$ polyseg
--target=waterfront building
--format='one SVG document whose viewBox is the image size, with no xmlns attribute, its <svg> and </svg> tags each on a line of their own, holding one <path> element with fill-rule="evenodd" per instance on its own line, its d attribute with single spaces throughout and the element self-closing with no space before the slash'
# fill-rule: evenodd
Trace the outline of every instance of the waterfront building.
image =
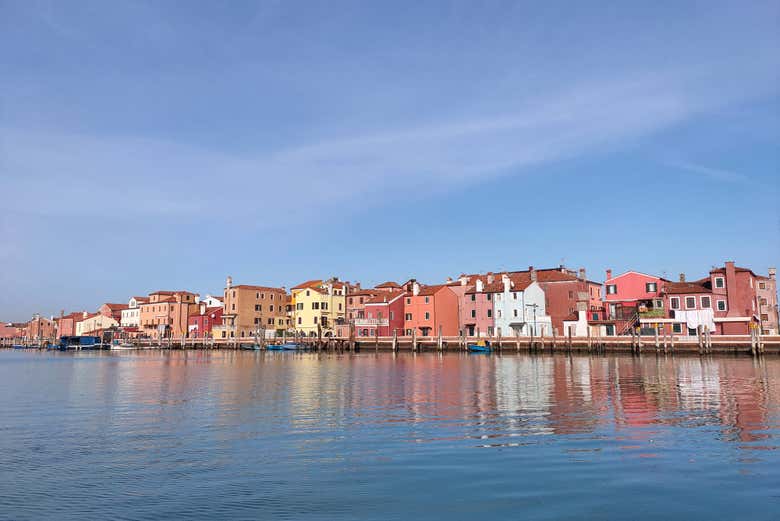
<svg viewBox="0 0 780 521">
<path fill-rule="evenodd" d="M 197 303 L 205 303 L 208 308 L 217 307 L 222 307 L 224 304 L 224 300 L 214 296 L 208 294 L 203 298 L 196 299 Z"/>
<path fill-rule="evenodd" d="M 89 335 L 100 335 L 105 330 L 119 327 L 119 323 L 116 319 L 99 312 L 97 313 L 85 313 L 81 320 L 76 323 L 76 336 Z"/>
<path fill-rule="evenodd" d="M 84 318 L 85 311 L 81 311 L 79 312 L 73 312 L 67 315 L 64 315 L 56 319 L 57 323 L 57 333 L 58 337 L 67 336 L 72 336 L 76 335 L 76 323 Z"/>
<path fill-rule="evenodd" d="M 404 296 L 404 330 L 406 335 L 410 335 L 414 332 L 421 336 L 436 336 L 440 333 L 445 336 L 458 336 L 459 330 L 458 297 L 448 284 L 422 286 L 416 281 L 410 281 L 412 291 Z"/>
<path fill-rule="evenodd" d="M 616 334 L 625 334 L 638 324 L 640 318 L 661 318 L 665 315 L 663 293 L 664 285 L 669 281 L 660 277 L 635 271 L 629 271 L 614 277 L 611 269 L 606 269 L 604 300 L 606 311 L 606 319 L 614 323 Z"/>
<path fill-rule="evenodd" d="M 486 292 L 493 294 L 494 322 L 496 333 L 503 336 L 538 336 L 543 335 L 550 336 L 553 332 L 553 319 L 547 312 L 547 301 L 545 292 L 537 279 L 537 271 L 531 271 L 527 273 L 502 274 L 500 279 L 486 287 Z"/>
<path fill-rule="evenodd" d="M 405 308 L 404 299 L 406 292 L 399 288 L 380 291 L 375 295 L 368 298 L 365 304 L 364 313 L 362 317 L 354 319 L 355 333 L 357 337 L 392 336 L 395 331 L 402 336 L 404 328 L 404 312 Z"/>
<path fill-rule="evenodd" d="M 365 311 L 366 302 L 372 297 L 385 290 L 357 288 L 346 296 L 346 319 L 348 324 L 356 325 L 356 320 L 363 320 L 366 318 Z M 360 337 L 362 331 L 355 327 L 355 335 Z"/>
<path fill-rule="evenodd" d="M 780 315 L 778 311 L 778 301 L 776 279 L 776 268 L 772 267 L 768 269 L 768 276 L 758 276 L 758 286 L 757 295 L 759 303 L 759 316 L 761 328 L 763 334 L 772 335 L 780 334 Z"/>
<path fill-rule="evenodd" d="M 195 301 L 197 295 L 188 291 L 158 291 L 149 294 L 149 301 L 139 305 L 141 333 L 151 338 L 156 339 L 172 337 L 184 337 L 187 333 L 188 319 L 191 314 L 197 313 L 197 305 Z"/>
<path fill-rule="evenodd" d="M 127 307 L 121 310 L 120 319 L 120 326 L 123 328 L 140 328 L 140 305 L 149 301 L 148 297 L 140 297 L 134 296 L 129 299 Z"/>
<path fill-rule="evenodd" d="M 347 336 L 349 325 L 346 318 L 346 296 L 350 289 L 357 289 L 357 286 L 351 286 L 335 277 L 326 281 L 318 280 L 310 280 L 291 288 L 291 300 L 293 324 L 291 326 L 300 334 L 310 336 L 316 336 L 320 333 L 324 336 Z"/>
<path fill-rule="evenodd" d="M 129 308 L 129 304 L 109 303 L 105 303 L 98 308 L 98 313 L 99 313 L 112 318 L 118 322 L 116 323 L 121 323 L 122 311 Z"/>
<path fill-rule="evenodd" d="M 221 324 L 211 329 L 216 338 L 235 338 L 276 336 L 277 332 L 285 331 L 289 324 L 287 313 L 287 294 L 285 288 L 272 287 L 255 285 L 233 285 L 231 277 L 227 277 L 224 293 L 224 304 Z"/>
<path fill-rule="evenodd" d="M 459 301 L 461 331 L 468 336 L 493 336 L 495 333 L 493 309 L 493 297 L 495 293 L 494 282 L 494 275 L 490 272 L 484 279 L 478 276 L 474 278 L 474 284 L 467 287 Z M 453 286 L 449 287 L 457 294 L 463 286 L 462 284 L 457 287 Z"/>
<path fill-rule="evenodd" d="M 53 339 L 57 337 L 56 323 L 53 318 L 46 318 L 36 314 L 26 325 L 26 337 L 33 340 Z"/>
<path fill-rule="evenodd" d="M 205 301 L 198 302 L 198 313 L 191 315 L 188 320 L 188 337 L 193 338 L 213 338 L 213 327 L 223 325 L 223 306 L 209 307 Z M 220 332 L 220 337 L 224 338 L 221 333 L 225 331 L 223 327 Z"/>
</svg>

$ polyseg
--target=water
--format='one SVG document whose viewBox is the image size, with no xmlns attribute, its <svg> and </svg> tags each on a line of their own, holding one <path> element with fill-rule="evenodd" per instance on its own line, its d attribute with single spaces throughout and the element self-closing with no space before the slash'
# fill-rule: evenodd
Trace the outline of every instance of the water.
<svg viewBox="0 0 780 521">
<path fill-rule="evenodd" d="M 599 356 L 556 356 L 362 353 L 341 355 L 249 352 L 47 353 L 0 350 L 0 519 L 302 519 L 306 520 L 437 519 L 779 519 L 780 510 L 780 359 Z"/>
</svg>

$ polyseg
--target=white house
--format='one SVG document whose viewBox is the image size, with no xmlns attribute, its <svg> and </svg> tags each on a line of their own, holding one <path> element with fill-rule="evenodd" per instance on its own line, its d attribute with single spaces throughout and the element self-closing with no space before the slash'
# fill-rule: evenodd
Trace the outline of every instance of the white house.
<svg viewBox="0 0 780 521">
<path fill-rule="evenodd" d="M 207 294 L 205 298 L 196 298 L 196 303 L 205 303 L 207 308 L 216 307 L 223 307 L 223 301 L 216 297 Z"/>
<path fill-rule="evenodd" d="M 504 290 L 494 295 L 494 317 L 496 332 L 503 336 L 509 336 L 552 335 L 552 323 L 551 318 L 546 312 L 545 295 L 544 291 L 532 275 L 526 273 L 514 275 L 503 274 L 501 280 Z"/>
<path fill-rule="evenodd" d="M 131 297 L 128 303 L 128 309 L 121 310 L 121 316 L 120 323 L 121 327 L 140 327 L 140 305 L 149 301 L 148 297 Z"/>
</svg>

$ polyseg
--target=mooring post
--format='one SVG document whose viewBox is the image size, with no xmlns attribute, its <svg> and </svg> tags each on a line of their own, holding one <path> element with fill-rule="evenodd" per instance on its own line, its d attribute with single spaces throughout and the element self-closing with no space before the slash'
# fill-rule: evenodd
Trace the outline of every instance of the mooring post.
<svg viewBox="0 0 780 521">
<path fill-rule="evenodd" d="M 657 353 L 660 349 L 659 334 L 658 328 L 658 324 L 655 324 L 654 333 L 655 348 Z"/>
<path fill-rule="evenodd" d="M 545 347 L 545 339 L 544 328 L 542 328 L 539 339 L 540 339 L 540 351 L 544 351 Z"/>
<path fill-rule="evenodd" d="M 440 352 L 443 348 L 442 327 L 441 323 L 438 328 L 438 336 L 437 343 L 438 349 Z"/>
<path fill-rule="evenodd" d="M 398 341 L 397 328 L 394 328 L 393 331 L 392 346 L 392 350 L 393 352 L 397 352 L 398 348 Z"/>
<path fill-rule="evenodd" d="M 416 352 L 417 350 L 417 344 L 416 329 L 415 327 L 412 331 L 412 351 Z"/>
<path fill-rule="evenodd" d="M 703 346 L 702 331 L 702 327 L 703 326 L 699 325 L 696 330 L 698 347 L 699 351 L 699 355 L 703 353 Z"/>
<path fill-rule="evenodd" d="M 555 350 L 557 346 L 557 328 L 553 328 L 552 331 L 552 340 L 551 351 L 555 351 Z"/>
<path fill-rule="evenodd" d="M 515 330 L 515 337 L 516 351 L 519 352 L 520 352 L 520 338 L 519 331 Z"/>
<path fill-rule="evenodd" d="M 568 326 L 567 331 L 567 337 L 568 335 L 567 341 L 568 351 L 572 351 L 572 326 Z"/>
</svg>

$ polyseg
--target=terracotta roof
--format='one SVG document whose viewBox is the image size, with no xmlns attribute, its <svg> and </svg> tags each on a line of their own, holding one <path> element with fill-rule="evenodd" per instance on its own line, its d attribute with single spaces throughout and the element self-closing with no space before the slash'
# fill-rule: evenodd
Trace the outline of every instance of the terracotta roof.
<svg viewBox="0 0 780 521">
<path fill-rule="evenodd" d="M 152 295 L 175 295 L 179 294 L 190 295 L 194 295 L 196 294 L 185 290 L 170 291 L 166 290 L 159 290 L 154 292 L 150 293 L 150 297 Z"/>
<path fill-rule="evenodd" d="M 516 272 L 507 274 L 511 283 L 510 291 L 524 291 L 533 282 L 530 277 L 530 273 L 521 273 Z M 502 274 L 496 274 L 493 283 L 485 283 L 483 289 L 482 293 L 502 293 L 504 289 Z M 476 294 L 476 284 L 467 290 L 465 294 Z"/>
<path fill-rule="evenodd" d="M 292 287 L 293 290 L 300 289 L 310 288 L 321 285 L 323 281 L 319 279 L 314 279 L 316 280 L 310 280 L 297 285 Z"/>
<path fill-rule="evenodd" d="M 372 289 L 362 289 L 348 294 L 348 297 L 361 296 L 373 296 L 380 292 L 377 291 Z"/>
<path fill-rule="evenodd" d="M 249 289 L 253 290 L 274 291 L 281 292 L 285 291 L 282 288 L 262 286 L 250 285 L 242 284 L 240 285 L 231 286 L 231 289 Z"/>
<path fill-rule="evenodd" d="M 441 284 L 437 285 L 420 286 L 419 296 L 427 296 L 434 295 L 444 288 L 448 288 L 447 284 Z"/>
<path fill-rule="evenodd" d="M 391 281 L 388 281 L 383 283 L 376 286 L 374 287 L 379 288 L 401 288 L 401 286 L 400 285 L 396 283 Z"/>
<path fill-rule="evenodd" d="M 716 273 L 721 274 L 725 274 L 726 272 L 726 268 L 724 267 L 718 267 L 720 268 L 715 268 L 709 271 L 710 274 Z M 742 267 L 735 267 L 735 271 L 738 272 L 748 272 L 752 274 L 753 276 L 757 276 L 756 275 L 751 269 Z"/>
<path fill-rule="evenodd" d="M 139 303 L 149 302 L 149 297 L 133 296 L 132 298 L 136 300 Z"/>
<path fill-rule="evenodd" d="M 365 304 L 382 304 L 391 302 L 407 293 L 401 289 L 396 290 L 381 292 L 368 300 Z"/>
<path fill-rule="evenodd" d="M 697 281 L 687 282 L 666 282 L 663 288 L 663 292 L 666 294 L 681 294 L 704 293 L 711 293 L 711 285 L 709 277 Z"/>
<path fill-rule="evenodd" d="M 103 304 L 109 308 L 109 309 L 114 310 L 119 310 L 128 309 L 130 305 L 126 304 L 110 303 L 108 303 Z"/>
</svg>

